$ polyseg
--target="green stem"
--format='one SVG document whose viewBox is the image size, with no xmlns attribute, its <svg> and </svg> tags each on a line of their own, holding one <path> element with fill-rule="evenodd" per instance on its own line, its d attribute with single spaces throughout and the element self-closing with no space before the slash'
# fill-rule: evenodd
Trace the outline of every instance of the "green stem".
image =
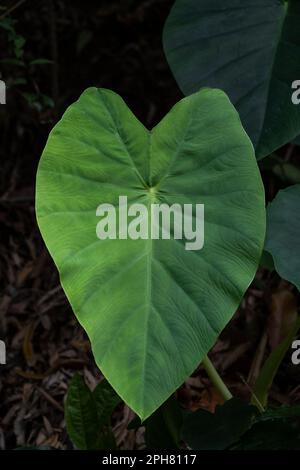
<svg viewBox="0 0 300 470">
<path fill-rule="evenodd" d="M 202 359 L 202 363 L 210 379 L 216 388 L 221 394 L 224 399 L 225 400 L 229 400 L 233 397 L 231 393 L 223 381 L 210 360 L 207 355 Z"/>
</svg>

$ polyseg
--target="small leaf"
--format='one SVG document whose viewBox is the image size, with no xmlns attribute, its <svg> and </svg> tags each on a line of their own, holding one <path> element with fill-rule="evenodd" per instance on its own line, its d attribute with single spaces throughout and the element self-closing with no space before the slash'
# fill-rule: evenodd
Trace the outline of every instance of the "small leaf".
<svg viewBox="0 0 300 470">
<path fill-rule="evenodd" d="M 36 203 L 37 220 L 47 246 L 59 269 L 61 282 L 74 311 L 88 333 L 97 365 L 120 396 L 143 420 L 150 416 L 184 381 L 196 368 L 231 318 L 256 272 L 265 236 L 265 216 L 264 189 L 251 143 L 242 127 L 236 110 L 221 90 L 204 89 L 178 102 L 155 128 L 149 131 L 137 119 L 118 95 L 110 90 L 91 88 L 85 91 L 76 103 L 72 104 L 51 132 L 40 162 L 37 176 Z M 129 206 L 134 202 L 142 203 L 147 212 L 153 203 L 183 206 L 188 203 L 194 211 L 197 203 L 205 206 L 205 242 L 203 250 L 187 250 L 183 238 L 158 239 L 145 238 L 118 237 L 99 241 L 96 234 L 97 219 L 96 210 L 100 203 L 110 203 L 118 212 L 120 195 L 128 198 Z M 143 215 L 143 222 L 148 223 L 148 218 Z"/>
<path fill-rule="evenodd" d="M 217 405 L 215 412 L 213 414 L 205 410 L 199 410 L 195 412 L 187 414 L 184 420 L 182 436 L 191 448 L 197 450 L 224 450 L 236 442 L 249 428 L 257 411 L 253 406 L 246 404 L 235 398 L 227 401 L 222 405 Z"/>
<path fill-rule="evenodd" d="M 65 415 L 67 431 L 72 441 L 77 448 L 83 450 L 90 450 L 98 448 L 98 433 L 99 429 L 97 419 L 97 408 L 92 393 L 85 383 L 83 377 L 78 374 L 75 374 L 71 381 L 69 388 L 65 405 Z"/>
<path fill-rule="evenodd" d="M 110 419 L 112 413 L 116 407 L 121 401 L 120 397 L 116 393 L 112 388 L 108 382 L 104 379 L 98 384 L 93 392 L 93 397 L 96 403 L 98 419 L 98 424 L 100 428 L 105 425 L 110 424 Z"/>
<path fill-rule="evenodd" d="M 97 449 L 102 450 L 108 450 L 108 449 L 112 450 L 117 449 L 117 447 L 115 437 L 113 432 L 111 426 L 104 426 L 99 433 L 97 448 Z"/>
</svg>

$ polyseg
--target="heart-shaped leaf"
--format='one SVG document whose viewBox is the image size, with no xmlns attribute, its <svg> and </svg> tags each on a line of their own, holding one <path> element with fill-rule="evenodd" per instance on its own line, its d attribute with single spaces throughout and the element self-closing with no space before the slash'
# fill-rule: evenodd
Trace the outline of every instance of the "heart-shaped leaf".
<svg viewBox="0 0 300 470">
<path fill-rule="evenodd" d="M 300 1 L 290 0 L 288 4 L 281 0 L 203 0 L 176 0 L 164 28 L 164 49 L 173 74 L 184 93 L 188 95 L 203 86 L 219 87 L 226 92 L 239 112 L 242 122 L 256 149 L 257 158 L 261 158 L 300 135 L 300 105 L 293 104 L 292 96 L 295 91 L 292 87 L 293 82 L 300 77 Z"/>
<path fill-rule="evenodd" d="M 297 184 L 280 191 L 272 202 L 268 205 L 267 212 L 267 230 L 265 246 L 265 250 L 272 255 L 276 269 L 280 276 L 294 284 L 300 291 L 300 216 L 299 212 L 300 202 L 300 184 Z"/>
<path fill-rule="evenodd" d="M 118 95 L 108 90 L 91 88 L 85 91 L 77 102 L 69 107 L 62 119 L 51 132 L 38 169 L 36 203 L 38 223 L 48 248 L 59 270 L 62 285 L 78 319 L 88 333 L 97 364 L 120 396 L 144 419 L 162 404 L 198 365 L 232 316 L 255 273 L 261 254 L 265 231 L 264 191 L 251 143 L 241 125 L 238 114 L 223 91 L 206 89 L 180 101 L 160 123 L 150 132 L 138 121 Z M 192 204 L 195 216 L 195 204 L 205 204 L 205 241 L 202 250 L 186 250 L 185 240 L 175 239 L 109 238 L 98 240 L 95 227 L 99 221 L 95 211 L 100 203 L 111 203 L 117 210 L 120 195 L 127 196 L 129 203 L 179 205 Z"/>
</svg>

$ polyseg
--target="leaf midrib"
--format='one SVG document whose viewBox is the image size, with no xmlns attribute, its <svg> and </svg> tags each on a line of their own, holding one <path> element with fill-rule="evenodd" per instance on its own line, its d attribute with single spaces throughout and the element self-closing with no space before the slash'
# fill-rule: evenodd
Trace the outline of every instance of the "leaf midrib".
<svg viewBox="0 0 300 470">
<path fill-rule="evenodd" d="M 142 408 L 145 409 L 145 383 L 146 371 L 147 349 L 149 322 L 152 305 L 152 270 L 153 262 L 155 259 L 153 252 L 153 240 L 149 236 L 146 245 L 148 248 L 147 252 L 146 289 L 146 311 L 145 326 L 144 330 L 145 334 L 144 349 L 142 372 L 143 379 L 141 389 L 141 400 Z M 185 130 L 177 147 L 164 173 L 156 184 L 156 191 L 159 192 L 159 187 L 164 180 L 169 176 L 169 172 L 181 151 L 182 150 L 182 146 L 188 134 L 189 128 L 194 116 L 192 110 L 189 115 Z M 148 200 L 148 225 L 151 231 L 151 203 L 158 202 L 155 197 L 149 193 Z M 149 182 L 151 177 L 151 157 L 152 141 L 156 126 L 150 131 L 149 154 Z"/>
</svg>

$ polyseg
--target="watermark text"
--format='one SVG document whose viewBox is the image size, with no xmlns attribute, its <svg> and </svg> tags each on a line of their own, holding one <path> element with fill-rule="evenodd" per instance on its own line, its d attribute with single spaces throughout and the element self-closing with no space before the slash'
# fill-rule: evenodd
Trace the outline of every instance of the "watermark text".
<svg viewBox="0 0 300 470">
<path fill-rule="evenodd" d="M 300 103 L 300 80 L 294 80 L 292 83 L 292 89 L 295 90 L 292 94 L 291 100 L 294 105 L 299 105 Z"/>
<path fill-rule="evenodd" d="M 6 363 L 6 347 L 4 341 L 0 340 L 0 365 L 5 365 Z"/>
<path fill-rule="evenodd" d="M 6 85 L 4 81 L 0 80 L 0 104 L 6 104 Z"/>
<path fill-rule="evenodd" d="M 130 239 L 134 240 L 141 239 L 147 239 L 158 240 L 156 239 L 170 240 L 171 238 L 179 240 L 185 240 L 185 250 L 199 250 L 203 248 L 204 244 L 204 204 L 175 204 L 169 205 L 164 203 L 160 204 L 154 203 L 147 205 L 139 203 L 128 204 L 127 196 L 119 196 L 119 203 L 118 207 L 108 203 L 101 204 L 97 207 L 96 216 L 102 217 L 96 227 L 96 234 L 99 239 Z"/>
</svg>

